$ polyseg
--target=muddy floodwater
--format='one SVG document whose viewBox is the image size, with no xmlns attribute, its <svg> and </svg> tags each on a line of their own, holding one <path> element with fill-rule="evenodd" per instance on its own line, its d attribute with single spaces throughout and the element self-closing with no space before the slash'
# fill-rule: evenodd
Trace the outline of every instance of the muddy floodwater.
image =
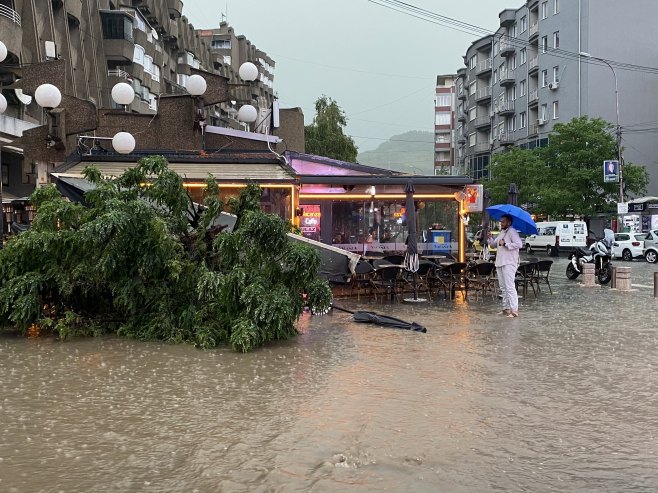
<svg viewBox="0 0 658 493">
<path fill-rule="evenodd" d="M 584 288 L 564 276 L 566 260 L 558 259 L 551 276 L 554 295 L 544 287 L 539 296 L 522 299 L 520 319 L 497 317 L 498 300 L 438 300 L 416 305 L 339 301 L 345 308 L 369 309 L 426 325 L 428 334 L 356 324 L 343 312 L 300 320 L 301 336 L 242 356 L 225 349 L 204 352 L 191 347 L 129 341 L 115 338 L 87 339 L 61 343 L 53 340 L 0 337 L 0 492 L 420 492 L 555 491 L 658 492 L 658 300 L 653 298 L 653 273 L 658 267 L 637 261 L 632 264 L 634 292 L 624 293 L 605 288 Z"/>
</svg>

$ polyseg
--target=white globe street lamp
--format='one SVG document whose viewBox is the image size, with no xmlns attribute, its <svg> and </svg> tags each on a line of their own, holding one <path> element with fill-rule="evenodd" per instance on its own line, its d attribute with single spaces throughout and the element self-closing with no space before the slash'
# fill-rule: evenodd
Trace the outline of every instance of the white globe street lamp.
<svg viewBox="0 0 658 493">
<path fill-rule="evenodd" d="M 255 81 L 258 77 L 259 73 L 258 69 L 254 63 L 250 62 L 245 62 L 240 66 L 239 71 L 239 75 L 242 80 L 250 82 L 251 81 Z"/>
<path fill-rule="evenodd" d="M 35 93 L 35 97 L 37 104 L 44 108 L 56 108 L 61 102 L 62 97 L 59 89 L 55 86 L 51 84 L 42 84 L 36 89 Z"/>
<path fill-rule="evenodd" d="M 238 114 L 238 120 L 242 122 L 248 123 L 252 123 L 256 121 L 257 117 L 257 111 L 255 107 L 251 105 L 244 105 L 239 108 Z"/>
<path fill-rule="evenodd" d="M 7 101 L 5 97 L 0 92 L 0 114 L 2 114 L 6 111 L 7 107 Z"/>
<path fill-rule="evenodd" d="M 115 151 L 121 154 L 129 154 L 135 149 L 136 143 L 135 139 L 130 133 L 126 132 L 117 132 L 112 139 L 112 144 Z"/>
<path fill-rule="evenodd" d="M 191 76 L 187 79 L 186 86 L 187 91 L 193 96 L 197 97 L 201 96 L 205 93 L 207 88 L 207 84 L 205 80 L 202 76 L 196 74 Z"/>
<path fill-rule="evenodd" d="M 8 52 L 6 45 L 1 41 L 0 42 L 0 63 L 4 61 L 7 58 Z"/>
<path fill-rule="evenodd" d="M 134 90 L 131 85 L 124 82 L 121 82 L 114 85 L 112 89 L 111 94 L 112 98 L 117 104 L 126 106 L 132 104 L 134 100 L 135 94 Z"/>
</svg>

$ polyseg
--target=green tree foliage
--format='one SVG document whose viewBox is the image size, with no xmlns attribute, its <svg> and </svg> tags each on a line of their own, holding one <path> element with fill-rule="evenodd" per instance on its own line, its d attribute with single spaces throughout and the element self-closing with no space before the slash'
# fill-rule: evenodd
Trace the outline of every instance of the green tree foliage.
<svg viewBox="0 0 658 493">
<path fill-rule="evenodd" d="M 356 162 L 358 151 L 356 144 L 352 138 L 344 134 L 343 130 L 347 123 L 347 119 L 344 112 L 332 98 L 322 95 L 315 103 L 316 113 L 312 124 L 305 126 L 305 144 L 306 152 L 317 155 L 350 162 Z"/>
<path fill-rule="evenodd" d="M 214 179 L 209 176 L 203 210 L 195 209 L 179 175 L 168 169 L 166 160 L 159 155 L 141 159 L 136 168 L 127 171 L 117 179 L 103 179 L 96 168 L 87 168 L 84 175 L 97 186 L 85 196 L 89 207 L 71 203 L 62 198 L 54 187 L 38 188 L 31 197 L 38 210 L 32 229 L 14 238 L 0 254 L 0 322 L 26 330 L 33 324 L 52 329 L 63 339 L 78 335 L 93 335 L 110 332 L 134 339 L 192 343 L 206 349 L 228 341 L 235 350 L 248 351 L 271 340 L 291 338 L 296 334 L 295 323 L 306 303 L 316 310 L 328 309 L 332 293 L 326 282 L 318 278 L 319 256 L 311 247 L 287 239 L 290 225 L 277 216 L 263 213 L 259 210 L 260 188 L 252 183 L 228 207 L 240 217 L 233 232 L 222 232 L 215 220 L 223 208 Z"/>
<path fill-rule="evenodd" d="M 564 217 L 571 214 L 589 217 L 618 200 L 618 184 L 603 182 L 603 161 L 617 156 L 612 125 L 599 118 L 591 119 L 584 115 L 564 124 L 556 124 L 546 147 L 540 149 L 526 150 L 515 149 L 495 156 L 491 166 L 492 179 L 487 185 L 494 202 L 506 202 L 509 183 L 517 183 L 520 193 L 518 203 L 530 205 L 532 212 Z M 649 180 L 647 170 L 642 166 L 625 163 L 623 171 L 625 193 L 641 194 L 645 192 Z"/>
</svg>

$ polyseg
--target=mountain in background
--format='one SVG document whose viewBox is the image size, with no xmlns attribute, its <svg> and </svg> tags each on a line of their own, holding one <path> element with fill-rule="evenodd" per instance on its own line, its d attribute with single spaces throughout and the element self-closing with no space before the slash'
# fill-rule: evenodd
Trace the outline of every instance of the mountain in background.
<svg viewBox="0 0 658 493">
<path fill-rule="evenodd" d="M 417 131 L 411 131 L 400 135 L 392 136 L 388 141 L 381 143 L 376 150 L 360 152 L 357 157 L 358 163 L 414 174 L 421 174 L 434 175 L 434 136 L 433 132 Z"/>
</svg>

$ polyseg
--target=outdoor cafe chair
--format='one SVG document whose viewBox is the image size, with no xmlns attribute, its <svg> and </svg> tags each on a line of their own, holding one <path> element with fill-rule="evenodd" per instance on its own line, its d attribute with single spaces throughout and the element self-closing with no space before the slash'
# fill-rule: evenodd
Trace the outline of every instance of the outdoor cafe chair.
<svg viewBox="0 0 658 493">
<path fill-rule="evenodd" d="M 376 301 L 378 295 L 382 294 L 389 296 L 392 302 L 398 295 L 398 287 L 400 278 L 403 271 L 402 266 L 390 264 L 378 266 L 375 270 L 371 284 L 373 288 L 373 292 Z"/>
<path fill-rule="evenodd" d="M 415 281 L 414 278 L 414 273 L 410 271 L 404 271 L 401 277 L 404 287 L 414 289 L 414 281 L 417 294 L 422 291 L 426 292 L 429 298 L 431 299 L 431 287 L 432 279 L 435 274 L 436 264 L 427 260 L 420 260 L 418 271 L 415 274 Z"/>
<path fill-rule="evenodd" d="M 540 282 L 545 282 L 549 289 L 549 291 L 552 295 L 552 290 L 550 284 L 549 278 L 550 272 L 553 262 L 552 260 L 543 260 L 536 263 L 536 267 L 534 273 L 535 278 L 534 281 L 537 286 L 537 290 L 540 291 Z"/>
<path fill-rule="evenodd" d="M 527 297 L 528 289 L 528 285 L 532 288 L 534 296 L 536 297 L 537 293 L 535 289 L 535 271 L 537 267 L 537 262 L 525 262 L 518 266 L 515 278 L 515 287 L 517 288 L 522 287 L 523 298 Z"/>
<path fill-rule="evenodd" d="M 467 297 L 470 290 L 474 290 L 477 298 L 481 291 L 483 297 L 489 290 L 494 298 L 497 291 L 496 287 L 495 270 L 495 264 L 492 262 L 477 262 L 467 267 L 465 274 L 466 295 Z"/>
<path fill-rule="evenodd" d="M 454 299 L 457 288 L 464 294 L 463 274 L 467 264 L 463 262 L 453 262 L 453 263 L 440 266 L 436 271 L 434 278 L 438 286 L 439 290 L 444 290 L 447 299 L 449 292 L 450 299 Z"/>
<path fill-rule="evenodd" d="M 357 291 L 357 299 L 360 299 L 360 293 L 363 288 L 366 291 L 372 291 L 372 282 L 375 269 L 368 261 L 360 260 L 355 267 L 353 276 L 352 277 L 350 292 L 351 297 L 355 288 Z"/>
<path fill-rule="evenodd" d="M 404 260 L 404 256 L 402 255 L 387 255 L 383 257 L 383 259 L 388 261 L 392 264 L 399 265 L 403 264 Z"/>
</svg>

